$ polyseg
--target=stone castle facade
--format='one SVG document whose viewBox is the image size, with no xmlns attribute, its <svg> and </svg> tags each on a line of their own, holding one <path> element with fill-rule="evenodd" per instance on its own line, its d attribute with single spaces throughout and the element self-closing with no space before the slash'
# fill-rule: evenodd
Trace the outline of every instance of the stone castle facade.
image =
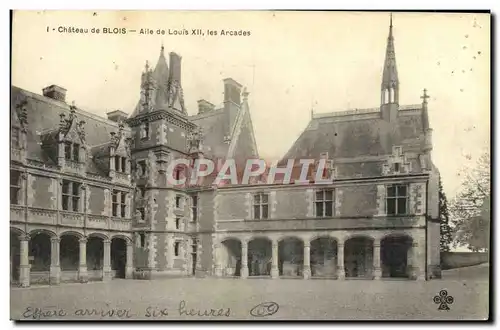
<svg viewBox="0 0 500 330">
<path fill-rule="evenodd" d="M 10 226 L 11 230 L 11 282 L 25 287 L 37 283 L 57 283 L 71 281 L 108 280 L 114 277 L 145 279 L 174 276 L 281 277 L 368 278 L 405 277 L 411 279 L 440 277 L 438 184 L 439 174 L 431 159 L 432 141 L 425 90 L 420 105 L 404 106 L 399 104 L 399 84 L 391 23 L 381 84 L 381 103 L 379 107 L 313 115 L 308 126 L 282 159 L 327 159 L 329 173 L 334 173 L 336 180 L 328 185 L 315 185 L 311 170 L 307 185 L 256 182 L 244 185 L 213 185 L 213 176 L 206 177 L 200 184 L 182 187 L 172 185 L 166 180 L 168 163 L 177 158 L 234 159 L 238 162 L 258 156 L 246 89 L 233 79 L 225 79 L 223 106 L 218 108 L 206 100 L 198 100 L 198 114 L 189 116 L 185 106 L 181 78 L 181 56 L 170 52 L 168 64 L 163 47 L 154 70 L 147 64 L 141 78 L 140 99 L 130 115 L 120 110 L 110 112 L 103 118 L 67 103 L 64 88 L 54 85 L 44 88 L 42 96 L 13 86 L 11 92 Z M 175 176 L 189 175 L 187 168 L 176 168 Z"/>
</svg>

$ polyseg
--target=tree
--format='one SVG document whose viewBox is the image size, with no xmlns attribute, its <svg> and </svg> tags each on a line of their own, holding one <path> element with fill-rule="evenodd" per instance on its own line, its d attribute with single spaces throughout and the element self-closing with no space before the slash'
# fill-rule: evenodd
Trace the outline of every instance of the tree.
<svg viewBox="0 0 500 330">
<path fill-rule="evenodd" d="M 490 156 L 489 152 L 485 152 L 480 158 L 474 168 L 463 171 L 463 180 L 461 189 L 451 204 L 450 208 L 452 221 L 456 230 L 456 242 L 460 244 L 467 245 L 472 251 L 488 250 L 489 246 L 490 210 L 489 206 L 490 202 Z"/>
<path fill-rule="evenodd" d="M 446 252 L 450 250 L 450 245 L 453 239 L 453 232 L 449 222 L 449 214 L 448 205 L 447 201 L 446 196 L 443 190 L 441 179 L 439 181 L 439 207 L 440 229 L 440 251 Z"/>
</svg>

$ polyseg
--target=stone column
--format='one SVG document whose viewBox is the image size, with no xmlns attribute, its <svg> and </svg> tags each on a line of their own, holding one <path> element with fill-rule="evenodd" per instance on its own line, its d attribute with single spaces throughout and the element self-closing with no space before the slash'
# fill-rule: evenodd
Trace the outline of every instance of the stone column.
<svg viewBox="0 0 500 330">
<path fill-rule="evenodd" d="M 132 173 L 131 172 L 131 163 L 130 159 L 127 158 L 125 163 L 126 165 L 125 172 L 128 174 Z"/>
<path fill-rule="evenodd" d="M 241 243 L 242 248 L 241 257 L 241 277 L 242 279 L 246 279 L 247 278 L 249 274 L 248 263 L 248 242 L 245 240 L 244 239 Z"/>
<path fill-rule="evenodd" d="M 30 275 L 29 252 L 29 242 L 30 238 L 29 235 L 22 235 L 19 237 L 20 243 L 20 266 L 19 281 L 21 287 L 30 287 Z"/>
<path fill-rule="evenodd" d="M 276 241 L 272 241 L 272 258 L 271 277 L 274 279 L 279 278 L 278 258 L 278 242 Z"/>
<path fill-rule="evenodd" d="M 421 270 L 419 266 L 421 264 L 419 246 L 417 242 L 413 242 L 412 245 L 411 249 L 409 250 L 407 263 L 408 263 L 410 270 L 410 279 L 419 280 L 425 280 L 425 275 Z M 425 268 L 425 263 L 424 266 Z"/>
<path fill-rule="evenodd" d="M 303 278 L 305 279 L 309 279 L 311 276 L 310 257 L 310 242 L 308 241 L 304 241 L 303 259 L 304 263 L 303 268 Z"/>
<path fill-rule="evenodd" d="M 50 275 L 50 284 L 52 285 L 56 285 L 60 283 L 60 265 L 59 261 L 60 257 L 59 252 L 60 243 L 60 239 L 57 237 L 52 237 L 51 240 L 51 254 Z"/>
<path fill-rule="evenodd" d="M 84 283 L 88 282 L 87 264 L 86 255 L 87 239 L 88 238 L 84 237 L 79 240 L 79 259 L 78 278 L 79 282 Z"/>
<path fill-rule="evenodd" d="M 380 260 L 380 238 L 379 240 L 378 238 L 374 240 L 373 253 L 373 259 L 374 275 L 374 279 L 376 280 L 380 280 L 382 276 Z"/>
<path fill-rule="evenodd" d="M 111 280 L 112 276 L 111 267 L 111 242 L 108 238 L 103 241 L 104 250 L 103 263 L 103 281 Z"/>
<path fill-rule="evenodd" d="M 344 280 L 345 278 L 344 259 L 344 244 L 343 242 L 339 242 L 337 246 L 337 278 L 340 280 Z"/>
<path fill-rule="evenodd" d="M 118 161 L 117 165 L 115 162 L 115 166 L 117 167 L 117 172 L 122 172 L 121 163 L 121 157 L 118 157 Z M 115 161 L 116 163 L 116 158 Z"/>
<path fill-rule="evenodd" d="M 126 261 L 125 278 L 128 279 L 132 279 L 133 277 L 133 272 L 134 268 L 133 263 L 133 245 L 132 241 L 127 241 L 126 254 Z"/>
<path fill-rule="evenodd" d="M 109 175 L 110 177 L 114 177 L 115 173 L 115 156 L 110 156 L 109 161 Z M 113 154 L 114 154 L 114 151 L 110 153 Z"/>
<path fill-rule="evenodd" d="M 215 267 L 214 272 L 215 272 L 215 276 L 220 277 L 222 277 L 222 268 L 220 258 L 220 244 L 222 243 L 216 243 L 214 246 L 214 254 L 213 258 L 214 258 Z"/>
</svg>

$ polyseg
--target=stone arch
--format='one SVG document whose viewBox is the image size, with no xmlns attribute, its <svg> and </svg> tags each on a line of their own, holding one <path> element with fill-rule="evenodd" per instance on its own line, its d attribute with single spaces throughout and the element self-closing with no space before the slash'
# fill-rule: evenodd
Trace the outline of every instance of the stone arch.
<svg viewBox="0 0 500 330">
<path fill-rule="evenodd" d="M 80 232 L 74 231 L 69 230 L 64 232 L 60 233 L 60 245 L 59 252 L 60 264 L 60 268 L 62 272 L 74 272 L 78 271 L 80 255 L 80 239 L 84 237 Z M 68 275 L 73 280 L 77 280 L 77 273 Z M 63 276 L 66 277 L 67 273 L 62 273 Z"/>
<path fill-rule="evenodd" d="M 109 236 L 103 233 L 99 232 L 92 232 L 87 235 L 88 240 L 89 239 L 93 237 L 98 238 L 104 240 L 110 240 Z"/>
<path fill-rule="evenodd" d="M 222 276 L 241 276 L 242 242 L 239 238 L 231 236 L 223 238 L 220 243 L 219 257 L 219 261 L 222 268 Z"/>
<path fill-rule="evenodd" d="M 383 236 L 380 242 L 380 256 L 382 277 L 386 277 L 407 278 L 411 276 L 411 272 L 412 262 L 411 257 L 413 237 L 407 233 L 403 232 L 392 232 Z"/>
<path fill-rule="evenodd" d="M 31 263 L 30 274 L 33 282 L 42 283 L 50 283 L 50 268 L 53 250 L 52 239 L 57 238 L 56 233 L 50 230 L 44 229 L 34 229 L 29 232 L 30 241 L 29 239 L 29 256 L 32 257 Z"/>
<path fill-rule="evenodd" d="M 285 240 L 297 240 L 302 242 L 303 243 L 307 240 L 302 237 L 297 235 L 283 234 L 284 235 L 280 235 L 277 240 L 279 244 Z"/>
<path fill-rule="evenodd" d="M 295 277 L 303 275 L 304 255 L 304 241 L 302 238 L 292 235 L 288 235 L 280 238 L 278 242 L 278 268 L 280 276 L 290 276 Z"/>
<path fill-rule="evenodd" d="M 112 275 L 113 277 L 122 278 L 126 278 L 126 271 L 127 249 L 127 243 L 132 241 L 123 235 L 118 234 L 111 237 L 110 256 Z"/>
<path fill-rule="evenodd" d="M 18 236 L 22 236 L 26 235 L 26 232 L 23 230 L 19 228 L 12 226 L 11 225 L 10 230 L 11 234 L 14 234 Z"/>
<path fill-rule="evenodd" d="M 98 232 L 94 232 L 89 234 L 87 238 L 86 249 L 86 260 L 88 276 L 88 280 L 101 280 L 104 263 L 104 241 L 109 240 L 108 236 L 104 234 Z"/>
<path fill-rule="evenodd" d="M 263 235 L 256 235 L 250 237 L 248 241 L 248 260 L 249 276 L 271 276 L 272 256 L 272 251 L 273 241 L 270 237 Z"/>
<path fill-rule="evenodd" d="M 110 237 L 111 241 L 112 240 L 116 238 L 116 239 L 120 239 L 124 240 L 127 244 L 132 244 L 133 242 L 132 238 L 129 237 L 123 234 L 115 234 Z"/>
<path fill-rule="evenodd" d="M 244 241 L 240 238 L 235 236 L 225 236 L 219 240 L 221 244 L 227 241 L 232 240 L 237 241 L 241 243 Z"/>
<path fill-rule="evenodd" d="M 338 239 L 329 235 L 314 235 L 310 241 L 310 256 L 311 276 L 316 277 L 336 277 L 337 273 L 338 253 Z"/>
<path fill-rule="evenodd" d="M 270 237 L 265 235 L 257 234 L 259 235 L 254 235 L 249 237 L 247 241 L 248 242 L 250 242 L 256 240 L 266 240 L 272 243 L 273 241 L 274 240 Z"/>
<path fill-rule="evenodd" d="M 344 236 L 344 243 L 351 239 L 362 238 L 368 239 L 372 241 L 374 241 L 376 240 L 376 236 L 374 234 L 368 233 L 354 233 Z"/>
<path fill-rule="evenodd" d="M 61 232 L 59 235 L 59 236 L 61 239 L 65 236 L 74 236 L 80 239 L 84 238 L 84 235 L 81 233 L 77 231 L 67 230 L 68 231 Z"/>
<path fill-rule="evenodd" d="M 404 231 L 390 231 L 392 232 L 385 233 L 381 236 L 380 241 L 381 241 L 387 238 L 398 237 L 402 237 L 407 238 L 412 241 L 414 241 L 414 240 L 413 236 L 409 233 Z"/>
<path fill-rule="evenodd" d="M 323 238 L 328 238 L 333 240 L 337 243 L 341 241 L 342 240 L 338 237 L 328 233 L 319 233 L 317 234 L 313 234 L 313 235 L 309 237 L 309 242 L 311 242 L 318 239 Z"/>
<path fill-rule="evenodd" d="M 361 234 L 356 233 L 345 238 L 344 245 L 344 265 L 346 277 L 365 278 L 372 278 L 374 272 L 373 265 L 374 237 L 365 233 Z"/>
<path fill-rule="evenodd" d="M 49 236 L 51 238 L 57 238 L 58 236 L 54 231 L 47 229 L 42 229 L 36 228 L 38 229 L 32 229 L 29 233 L 30 238 L 33 239 L 33 237 L 40 234 L 44 234 Z"/>
</svg>

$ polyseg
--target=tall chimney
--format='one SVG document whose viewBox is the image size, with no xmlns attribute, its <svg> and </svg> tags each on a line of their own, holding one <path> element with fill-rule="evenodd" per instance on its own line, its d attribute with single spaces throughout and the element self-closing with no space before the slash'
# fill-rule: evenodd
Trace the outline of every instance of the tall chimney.
<svg viewBox="0 0 500 330">
<path fill-rule="evenodd" d="M 224 93 L 225 133 L 226 138 L 230 138 L 231 133 L 238 113 L 240 109 L 241 95 L 240 97 L 242 85 L 237 82 L 231 78 L 227 78 L 223 80 L 224 84 Z"/>
<path fill-rule="evenodd" d="M 201 99 L 197 101 L 198 103 L 198 114 L 201 114 L 210 111 L 214 110 L 215 106 L 215 105 L 206 100 L 202 99 Z"/>
<path fill-rule="evenodd" d="M 43 88 L 42 93 L 43 91 L 43 96 L 56 100 L 60 101 L 65 102 L 66 92 L 67 91 L 65 88 L 55 85 L 50 85 L 50 86 Z"/>
<path fill-rule="evenodd" d="M 108 120 L 110 120 L 116 122 L 124 121 L 127 119 L 128 115 L 128 114 L 120 110 L 116 110 L 114 111 L 108 112 L 107 115 Z"/>
<path fill-rule="evenodd" d="M 241 91 L 242 85 L 235 81 L 234 79 L 230 78 L 226 78 L 222 81 L 224 81 L 224 102 L 229 101 L 233 102 L 239 106 L 241 101 L 240 100 Z"/>
<path fill-rule="evenodd" d="M 181 61 L 182 57 L 178 55 L 178 54 L 174 52 L 170 52 L 169 54 L 170 70 L 169 74 L 170 78 L 170 80 L 181 82 Z"/>
</svg>

